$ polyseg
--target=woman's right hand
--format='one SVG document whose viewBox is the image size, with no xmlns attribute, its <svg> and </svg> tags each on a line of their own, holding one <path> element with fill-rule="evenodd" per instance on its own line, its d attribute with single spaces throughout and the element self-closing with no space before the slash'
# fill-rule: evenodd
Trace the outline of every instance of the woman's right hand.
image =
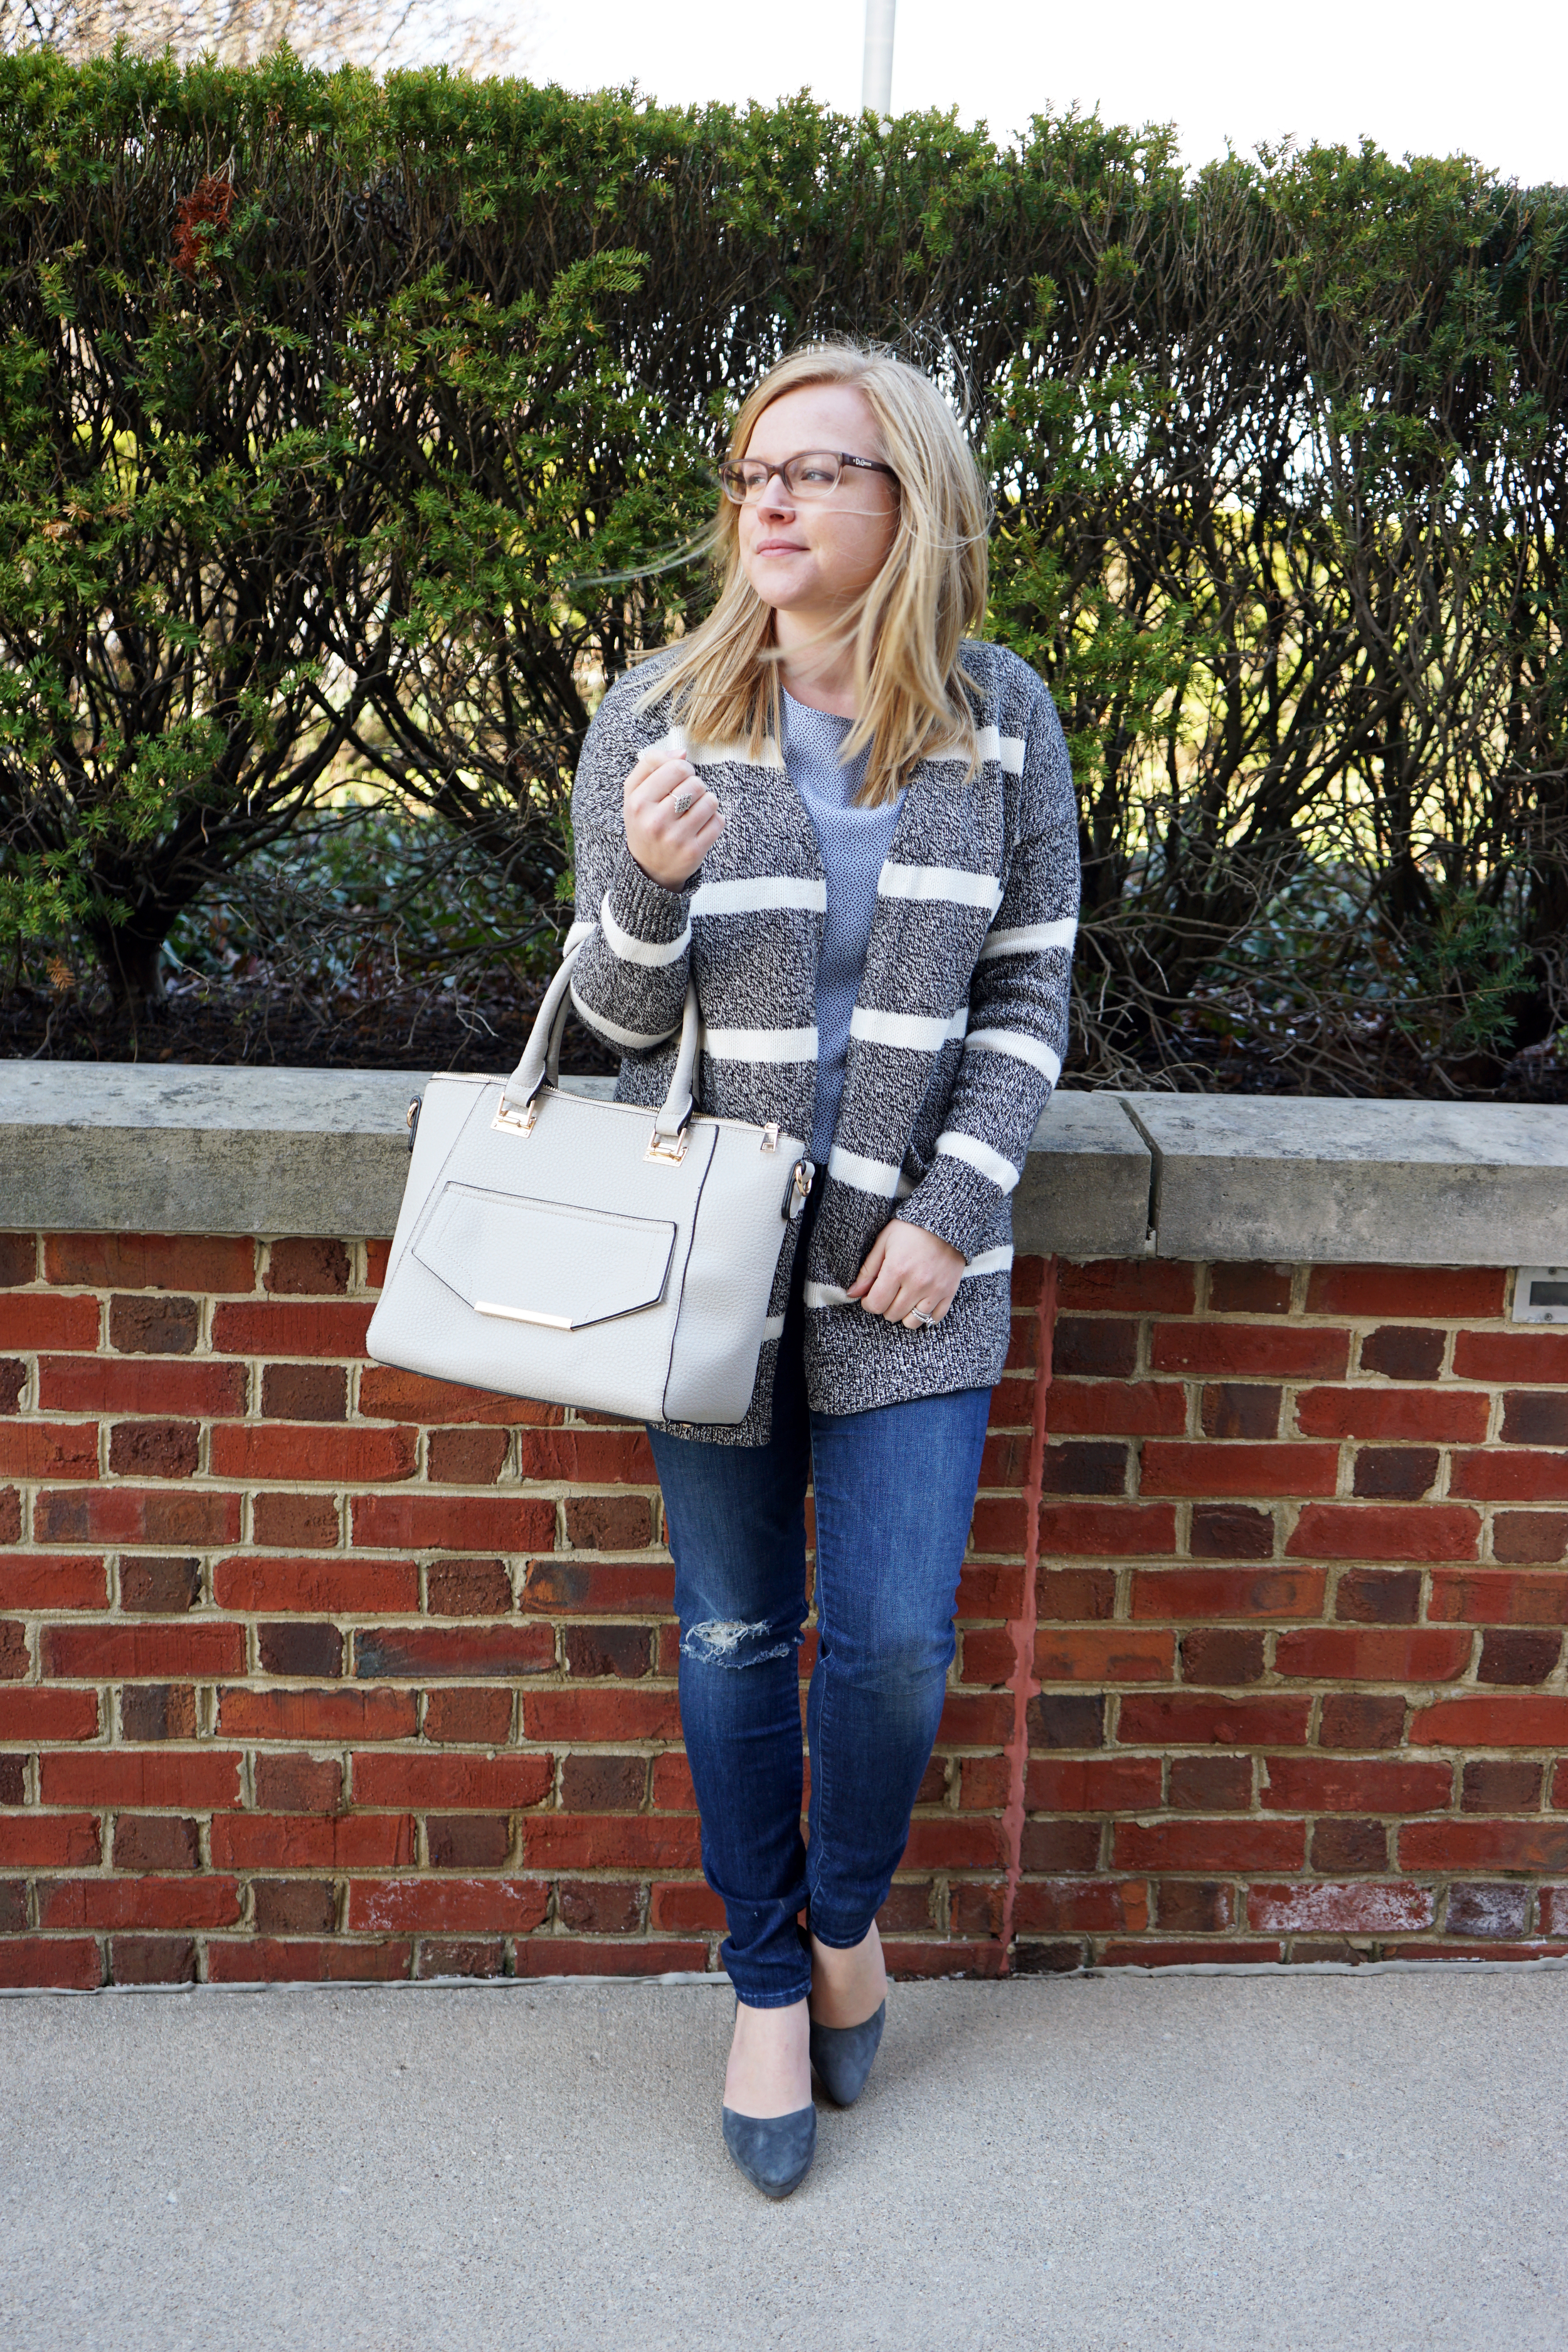
<svg viewBox="0 0 1568 2352">
<path fill-rule="evenodd" d="M 689 879 L 723 828 L 724 817 L 713 794 L 702 786 L 691 763 L 683 757 L 649 751 L 641 755 L 625 782 L 623 799 L 626 837 L 633 858 L 649 877 L 669 890 L 679 889 Z M 682 813 L 677 810 L 677 802 L 689 793 L 691 804 Z"/>
</svg>

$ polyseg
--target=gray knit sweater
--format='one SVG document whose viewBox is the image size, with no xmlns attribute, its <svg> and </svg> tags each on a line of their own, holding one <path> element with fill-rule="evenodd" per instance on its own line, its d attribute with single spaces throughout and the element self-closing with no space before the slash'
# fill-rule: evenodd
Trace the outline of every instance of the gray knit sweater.
<svg viewBox="0 0 1568 2352">
<path fill-rule="evenodd" d="M 805 1375 L 812 1409 L 843 1414 L 997 1381 L 1010 1329 L 1011 1192 L 1065 1053 L 1070 961 L 1079 896 L 1078 818 L 1065 742 L 1049 691 L 1020 659 L 996 646 L 970 644 L 963 663 L 979 688 L 980 772 L 966 784 L 960 758 L 925 760 L 912 772 L 886 861 L 851 1032 L 845 1083 L 805 1272 Z M 573 797 L 578 901 L 572 996 L 583 1019 L 623 1054 L 617 1098 L 657 1106 L 669 1084 L 689 975 L 695 981 L 702 1022 L 699 1108 L 811 1137 L 817 1067 L 816 979 L 826 892 L 813 823 L 772 741 L 755 762 L 741 748 L 690 745 L 661 698 L 640 709 L 659 674 L 656 662 L 616 682 L 588 730 Z M 622 813 L 623 782 L 641 751 L 658 744 L 689 754 L 728 820 L 691 887 L 668 891 L 646 876 L 626 849 Z M 845 1297 L 876 1234 L 893 1214 L 938 1234 L 968 1261 L 952 1306 L 938 1326 L 912 1333 Z M 734 1426 L 683 1426 L 683 1433 L 746 1445 L 764 1443 L 795 1230 L 782 1255 L 750 1412 Z"/>
</svg>

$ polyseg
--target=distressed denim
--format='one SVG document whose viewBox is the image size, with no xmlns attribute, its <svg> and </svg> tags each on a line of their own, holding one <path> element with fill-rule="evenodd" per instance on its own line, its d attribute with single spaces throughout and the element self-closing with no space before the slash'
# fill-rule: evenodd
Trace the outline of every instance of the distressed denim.
<svg viewBox="0 0 1568 2352">
<path fill-rule="evenodd" d="M 809 1412 L 802 1364 L 802 1310 L 797 1276 L 779 1355 L 771 1442 L 762 1449 L 717 1444 L 650 1430 L 677 1576 L 681 1721 L 701 1820 L 703 1872 L 724 1903 L 729 1933 L 721 1952 L 740 1999 L 752 2007 L 785 2006 L 810 1989 L 810 1948 L 796 1922 L 802 1910 L 823 1944 L 847 1948 L 862 1940 L 888 1893 L 942 1715 L 958 1580 L 973 1506 L 991 1391 L 974 1389 L 843 1416 Z M 800 1834 L 803 1759 L 797 1653 L 806 1612 L 805 1499 L 808 1478 L 815 1488 L 818 1647 L 805 1710 L 812 1772 L 808 1846 Z"/>
</svg>

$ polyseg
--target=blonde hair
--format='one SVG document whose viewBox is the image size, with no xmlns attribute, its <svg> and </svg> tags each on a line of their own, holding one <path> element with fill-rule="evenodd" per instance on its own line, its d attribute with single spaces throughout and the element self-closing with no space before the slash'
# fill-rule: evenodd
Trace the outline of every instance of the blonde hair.
<svg viewBox="0 0 1568 2352">
<path fill-rule="evenodd" d="M 852 646 L 858 715 L 842 750 L 846 761 L 869 752 L 858 802 L 872 805 L 896 797 L 915 761 L 940 750 L 966 756 L 971 775 L 979 764 L 975 726 L 960 656 L 963 640 L 984 623 L 988 579 L 988 501 L 978 467 L 953 415 L 927 375 L 885 352 L 844 341 L 824 341 L 796 350 L 763 377 L 738 411 L 728 449 L 731 460 L 744 456 L 761 415 L 783 394 L 816 383 L 847 384 L 863 393 L 877 423 L 885 458 L 899 479 L 897 530 L 885 562 L 844 624 Z M 742 744 L 754 761 L 780 725 L 778 659 L 773 649 L 773 611 L 754 592 L 740 562 L 739 509 L 722 495 L 709 541 L 722 583 L 714 610 L 681 646 L 647 699 L 672 698 L 674 719 L 700 746 Z"/>
</svg>

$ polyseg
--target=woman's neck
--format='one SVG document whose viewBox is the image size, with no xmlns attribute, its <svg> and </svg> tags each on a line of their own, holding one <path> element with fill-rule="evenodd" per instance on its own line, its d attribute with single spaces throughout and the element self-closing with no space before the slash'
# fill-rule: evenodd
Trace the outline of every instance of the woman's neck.
<svg viewBox="0 0 1568 2352">
<path fill-rule="evenodd" d="M 825 620 L 774 608 L 773 636 L 780 656 L 781 683 L 795 700 L 829 714 L 854 719 L 858 714 L 853 642 L 845 642 L 841 615 Z"/>
</svg>

